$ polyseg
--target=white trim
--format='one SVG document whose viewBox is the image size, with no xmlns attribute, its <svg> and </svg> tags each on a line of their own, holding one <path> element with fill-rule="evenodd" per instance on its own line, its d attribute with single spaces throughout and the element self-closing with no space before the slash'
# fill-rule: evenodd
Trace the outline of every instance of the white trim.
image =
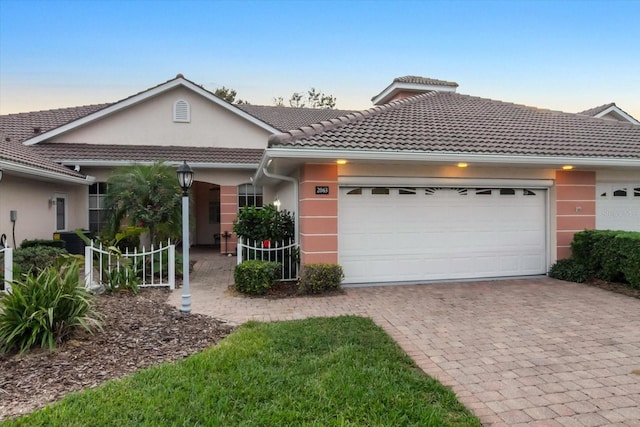
<svg viewBox="0 0 640 427">
<path fill-rule="evenodd" d="M 635 119 L 631 116 L 626 113 L 618 107 L 614 105 L 593 116 L 593 117 L 598 118 L 602 118 L 606 115 L 612 112 L 618 115 L 625 120 L 635 125 L 640 125 L 640 122 Z"/>
<path fill-rule="evenodd" d="M 52 180 L 63 182 L 78 184 L 88 185 L 95 182 L 95 178 L 91 176 L 87 176 L 83 178 L 65 175 L 54 171 L 51 171 L 36 167 L 7 162 L 0 160 L 0 166 L 5 173 L 9 171 L 24 175 L 31 175 L 39 179 Z"/>
<path fill-rule="evenodd" d="M 416 92 L 416 94 L 432 91 L 445 92 L 456 92 L 457 87 L 449 86 L 445 85 L 425 84 L 413 83 L 393 82 L 379 94 L 372 98 L 373 105 L 379 105 L 380 101 L 384 100 L 388 97 L 394 95 L 399 92 L 403 91 Z"/>
<path fill-rule="evenodd" d="M 104 117 L 134 105 L 180 86 L 187 88 L 200 95 L 217 105 L 243 118 L 261 128 L 271 133 L 278 133 L 280 131 L 250 115 L 242 110 L 220 99 L 203 88 L 192 83 L 184 78 L 179 77 L 170 81 L 118 102 L 112 105 L 76 120 L 49 131 L 45 132 L 23 142 L 24 145 L 32 145 L 49 139 L 90 123 Z"/>
<path fill-rule="evenodd" d="M 640 159 L 618 158 L 592 158 L 565 156 L 536 156 L 464 153 L 432 153 L 421 151 L 391 151 L 369 150 L 322 149 L 284 148 L 266 148 L 263 161 L 267 158 L 281 158 L 307 160 L 332 160 L 343 159 L 347 160 L 396 161 L 419 162 L 435 162 L 435 163 L 464 161 L 470 163 L 512 164 L 525 165 L 558 166 L 569 164 L 576 166 L 601 166 L 640 167 Z"/>
<path fill-rule="evenodd" d="M 483 188 L 516 188 L 539 189 L 546 189 L 551 188 L 554 184 L 553 180 L 537 179 L 499 179 L 477 178 L 444 178 L 436 177 L 432 178 L 426 177 L 367 177 L 345 176 L 343 177 L 338 177 L 338 186 L 343 187 L 374 186 L 377 187 L 429 187 L 433 186 L 440 187 L 463 187 L 472 188 L 476 187 Z"/>
</svg>

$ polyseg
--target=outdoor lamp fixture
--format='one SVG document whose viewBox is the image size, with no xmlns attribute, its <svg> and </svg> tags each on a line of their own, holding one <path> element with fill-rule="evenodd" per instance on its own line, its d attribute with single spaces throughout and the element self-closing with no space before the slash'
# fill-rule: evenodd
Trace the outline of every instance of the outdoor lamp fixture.
<svg viewBox="0 0 640 427">
<path fill-rule="evenodd" d="M 183 191 L 182 198 L 182 222 L 183 226 L 182 235 L 183 257 L 183 286 L 181 311 L 187 313 L 191 313 L 191 298 L 189 286 L 189 199 L 188 192 L 193 182 L 194 172 L 184 160 L 184 163 L 177 168 L 177 176 L 179 184 Z"/>
</svg>

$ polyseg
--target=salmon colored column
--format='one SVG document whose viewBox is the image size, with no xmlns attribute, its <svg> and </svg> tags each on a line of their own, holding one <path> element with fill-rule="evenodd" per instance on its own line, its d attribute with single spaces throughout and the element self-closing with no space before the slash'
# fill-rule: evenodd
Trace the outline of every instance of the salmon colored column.
<svg viewBox="0 0 640 427">
<path fill-rule="evenodd" d="M 595 187 L 596 177 L 595 172 L 583 171 L 556 171 L 556 178 L 557 244 L 557 259 L 568 258 L 571 254 L 570 246 L 574 233 L 582 230 L 595 228 L 595 205 L 596 191 Z"/>
<path fill-rule="evenodd" d="M 228 251 L 231 253 L 235 253 L 237 242 L 236 236 L 233 232 L 233 221 L 237 218 L 238 207 L 237 203 L 238 199 L 237 192 L 237 186 L 226 186 L 220 185 L 220 203 L 221 219 L 220 230 L 221 236 L 227 230 L 231 235 L 227 242 Z M 224 254 L 225 248 L 224 238 L 221 237 L 220 252 Z"/>
<path fill-rule="evenodd" d="M 312 263 L 338 263 L 338 227 L 337 223 L 338 199 L 337 165 L 306 164 L 302 167 L 299 182 L 300 235 L 301 265 Z M 322 194 L 328 189 L 328 194 Z"/>
</svg>

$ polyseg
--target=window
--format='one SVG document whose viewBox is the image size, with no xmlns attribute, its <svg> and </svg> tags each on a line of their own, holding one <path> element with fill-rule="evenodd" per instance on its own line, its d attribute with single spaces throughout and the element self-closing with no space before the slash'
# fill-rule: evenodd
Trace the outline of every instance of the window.
<svg viewBox="0 0 640 427">
<path fill-rule="evenodd" d="M 534 196 L 537 194 L 533 191 L 528 189 L 524 189 L 523 191 L 523 195 L 526 196 Z"/>
<path fill-rule="evenodd" d="M 208 214 L 209 224 L 219 224 L 220 222 L 220 202 L 216 201 L 210 201 L 209 204 L 209 210 Z"/>
<path fill-rule="evenodd" d="M 516 193 L 515 189 L 511 188 L 503 188 L 501 189 L 500 190 L 500 195 L 515 195 Z"/>
<path fill-rule="evenodd" d="M 626 188 L 623 188 L 613 191 L 613 197 L 627 197 L 627 190 Z"/>
<path fill-rule="evenodd" d="M 89 186 L 89 229 L 96 234 L 106 227 L 108 216 L 108 212 L 106 208 L 106 203 L 107 182 L 97 182 Z"/>
<path fill-rule="evenodd" d="M 190 123 L 190 106 L 188 102 L 184 100 L 179 100 L 174 103 L 173 114 L 173 121 L 180 123 Z"/>
<path fill-rule="evenodd" d="M 491 195 L 492 193 L 492 189 L 476 189 L 475 195 Z"/>
<path fill-rule="evenodd" d="M 250 184 L 242 184 L 238 186 L 238 209 L 247 206 L 254 206 L 260 208 L 263 206 L 263 192 L 262 187 L 257 187 Z"/>
<path fill-rule="evenodd" d="M 398 191 L 400 196 L 401 195 L 416 195 L 417 191 L 416 192 L 416 188 L 408 187 L 404 188 L 400 188 Z"/>
<path fill-rule="evenodd" d="M 374 187 L 376 188 L 372 188 L 371 193 L 373 195 L 389 195 L 389 188 L 385 187 Z"/>
<path fill-rule="evenodd" d="M 640 187 L 636 187 L 638 188 L 634 188 L 634 197 L 640 197 Z"/>
<path fill-rule="evenodd" d="M 362 195 L 362 188 L 355 188 L 351 190 L 350 190 L 345 194 L 349 195 Z"/>
<path fill-rule="evenodd" d="M 56 231 L 62 231 L 66 230 L 67 226 L 66 221 L 66 196 L 58 194 L 55 197 L 55 205 L 56 227 Z"/>
</svg>

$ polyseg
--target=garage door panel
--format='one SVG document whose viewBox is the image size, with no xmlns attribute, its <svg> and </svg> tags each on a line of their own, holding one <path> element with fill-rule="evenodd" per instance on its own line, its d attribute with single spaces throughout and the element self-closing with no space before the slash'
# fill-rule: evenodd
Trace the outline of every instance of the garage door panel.
<svg viewBox="0 0 640 427">
<path fill-rule="evenodd" d="M 461 189 L 449 190 L 417 189 L 417 195 L 399 195 L 397 189 L 391 189 L 388 195 L 373 195 L 366 188 L 360 196 L 347 196 L 342 188 L 339 201 L 339 260 L 345 271 L 345 283 L 384 282 L 453 279 L 510 275 L 541 274 L 546 272 L 546 224 L 545 191 L 536 190 L 535 196 L 525 196 L 522 189 L 515 195 L 503 196 L 495 189 L 491 195 L 477 195 L 474 189 Z M 427 196 L 428 191 L 436 191 Z"/>
</svg>

